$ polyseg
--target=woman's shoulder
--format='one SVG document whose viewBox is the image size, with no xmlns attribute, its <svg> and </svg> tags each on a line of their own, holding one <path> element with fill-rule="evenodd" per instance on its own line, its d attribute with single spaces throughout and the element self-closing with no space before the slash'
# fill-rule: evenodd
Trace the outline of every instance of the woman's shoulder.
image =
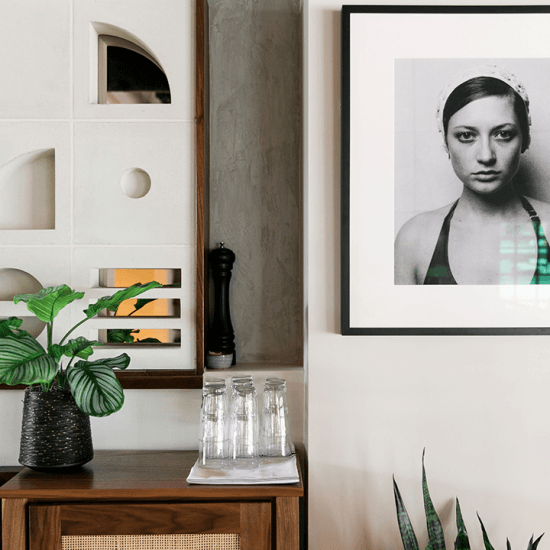
<svg viewBox="0 0 550 550">
<path fill-rule="evenodd" d="M 398 232 L 395 242 L 395 284 L 420 284 L 424 279 L 438 239 L 444 219 L 453 205 L 449 204 L 443 207 L 417 214 L 407 221 Z"/>
<path fill-rule="evenodd" d="M 550 203 L 541 200 L 526 196 L 526 198 L 540 218 L 550 222 Z"/>
<path fill-rule="evenodd" d="M 398 233 L 397 238 L 404 241 L 424 241 L 429 240 L 430 235 L 436 231 L 435 239 L 439 234 L 440 230 L 444 220 L 450 209 L 454 203 L 451 203 L 439 208 L 417 214 L 408 220 L 401 228 Z"/>
<path fill-rule="evenodd" d="M 528 201 L 531 205 L 540 220 L 544 233 L 547 239 L 550 239 L 550 203 L 537 199 L 530 197 L 526 197 Z"/>
</svg>

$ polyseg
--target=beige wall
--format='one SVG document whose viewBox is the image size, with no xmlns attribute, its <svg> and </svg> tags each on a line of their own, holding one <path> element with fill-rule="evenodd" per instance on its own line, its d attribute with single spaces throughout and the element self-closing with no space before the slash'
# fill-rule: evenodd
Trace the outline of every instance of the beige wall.
<svg viewBox="0 0 550 550">
<path fill-rule="evenodd" d="M 311 550 L 340 550 L 401 548 L 392 491 L 392 473 L 396 476 L 423 549 L 427 543 L 421 491 L 421 454 L 425 446 L 428 478 L 434 503 L 447 532 L 447 548 L 452 549 L 455 535 L 453 498 L 458 495 L 474 549 L 483 547 L 476 511 L 481 515 L 495 548 L 504 548 L 507 535 L 513 548 L 526 548 L 530 534 L 550 533 L 550 475 L 548 471 L 550 452 L 550 407 L 546 401 L 550 384 L 550 368 L 545 364 L 550 337 L 344 337 L 339 335 L 340 79 L 341 2 L 334 0 L 308 0 L 304 12 L 305 112 L 305 147 L 308 343 L 307 379 L 309 482 L 309 538 Z M 547 548 L 549 543 L 543 538 L 540 548 Z M 347 3 L 366 4 L 365 0 Z"/>
</svg>

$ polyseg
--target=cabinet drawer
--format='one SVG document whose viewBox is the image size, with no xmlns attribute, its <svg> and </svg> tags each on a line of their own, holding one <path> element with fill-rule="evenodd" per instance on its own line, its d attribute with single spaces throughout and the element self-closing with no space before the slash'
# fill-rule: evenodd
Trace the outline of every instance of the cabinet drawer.
<svg viewBox="0 0 550 550">
<path fill-rule="evenodd" d="M 270 502 L 201 502 L 169 503 L 134 503 L 108 504 L 30 504 L 29 511 L 30 550 L 44 550 L 61 549 L 63 544 L 65 548 L 79 548 L 75 541 L 80 537 L 103 537 L 111 541 L 104 548 L 118 548 L 111 543 L 114 537 L 135 540 L 136 546 L 120 546 L 139 549 L 138 538 L 168 535 L 216 535 L 229 534 L 238 535 L 228 539 L 227 544 L 237 539 L 239 546 L 223 545 L 219 548 L 246 550 L 271 550 L 272 529 L 271 522 L 272 511 Z M 176 544 L 173 539 L 165 544 Z M 164 549 L 160 542 L 158 548 Z M 102 546 L 92 546 L 98 549 Z"/>
</svg>

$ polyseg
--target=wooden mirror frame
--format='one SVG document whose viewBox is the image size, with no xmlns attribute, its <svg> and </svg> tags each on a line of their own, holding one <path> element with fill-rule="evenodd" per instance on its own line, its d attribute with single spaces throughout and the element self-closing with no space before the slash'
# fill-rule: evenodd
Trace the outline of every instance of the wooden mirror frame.
<svg viewBox="0 0 550 550">
<path fill-rule="evenodd" d="M 195 51 L 196 61 L 195 65 L 196 81 L 195 87 L 196 93 L 195 109 L 196 123 L 196 296 L 195 300 L 196 308 L 195 330 L 196 334 L 196 361 L 194 369 L 177 370 L 160 369 L 125 371 L 115 373 L 124 389 L 198 389 L 202 388 L 205 359 L 206 309 L 206 286 L 208 281 L 207 244 L 208 211 L 206 170 L 207 166 L 206 157 L 206 93 L 207 47 L 208 41 L 206 0 L 196 0 L 196 36 Z M 0 384 L 0 390 L 24 390 L 26 385 L 11 385 Z"/>
<path fill-rule="evenodd" d="M 196 364 L 194 370 L 142 370 L 117 372 L 117 376 L 124 389 L 202 389 L 205 360 L 206 306 L 208 275 L 208 251 L 207 242 L 208 212 L 206 167 L 207 169 L 206 156 L 207 145 L 206 136 L 206 93 L 207 47 L 208 41 L 206 0 L 196 0 L 196 87 L 196 253 Z"/>
</svg>

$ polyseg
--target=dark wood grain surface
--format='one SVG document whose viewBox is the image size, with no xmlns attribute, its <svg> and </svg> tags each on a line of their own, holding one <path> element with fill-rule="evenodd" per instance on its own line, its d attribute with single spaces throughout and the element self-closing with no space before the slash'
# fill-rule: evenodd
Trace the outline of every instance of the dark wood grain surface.
<svg viewBox="0 0 550 550">
<path fill-rule="evenodd" d="M 100 535 L 155 534 L 236 533 L 240 532 L 240 506 L 239 502 L 213 503 L 192 502 L 188 503 L 85 504 L 60 505 L 60 521 L 62 525 L 62 535 Z M 41 507 L 48 508 L 48 504 Z"/>
<path fill-rule="evenodd" d="M 198 451 L 96 451 L 94 459 L 77 471 L 66 473 L 39 473 L 26 468 L 0 488 L 0 498 L 21 498 L 50 501 L 59 500 L 135 500 L 164 500 L 168 498 L 185 499 L 217 498 L 228 500 L 273 498 L 278 497 L 303 497 L 303 483 L 283 485 L 208 485 L 187 484 L 186 479 L 198 456 Z"/>
</svg>

